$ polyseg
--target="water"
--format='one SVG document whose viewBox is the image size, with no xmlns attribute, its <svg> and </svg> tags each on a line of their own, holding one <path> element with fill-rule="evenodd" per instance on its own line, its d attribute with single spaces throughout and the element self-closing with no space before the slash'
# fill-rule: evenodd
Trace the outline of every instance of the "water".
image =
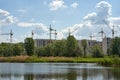
<svg viewBox="0 0 120 80">
<path fill-rule="evenodd" d="M 0 63 L 0 80 L 120 80 L 120 69 L 116 69 L 111 67 L 105 67 L 96 65 L 98 64 L 92 63 Z"/>
</svg>

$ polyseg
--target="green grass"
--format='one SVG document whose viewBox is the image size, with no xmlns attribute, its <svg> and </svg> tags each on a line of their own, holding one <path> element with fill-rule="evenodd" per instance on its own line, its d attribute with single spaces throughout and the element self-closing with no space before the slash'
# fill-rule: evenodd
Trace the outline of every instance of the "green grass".
<svg viewBox="0 0 120 80">
<path fill-rule="evenodd" d="M 104 58 L 102 62 L 99 63 L 106 66 L 111 66 L 120 67 L 120 57 L 110 58 L 111 57 L 107 57 L 105 58 Z"/>
<path fill-rule="evenodd" d="M 39 58 L 34 56 L 30 57 L 31 56 L 15 56 L 13 57 L 0 57 L 0 62 L 15 62 L 22 63 L 20 62 L 28 63 L 35 62 L 33 63 L 44 62 L 60 62 L 75 63 L 96 63 L 107 66 L 116 66 L 120 67 L 120 57 L 111 58 L 111 57 L 97 58 L 88 58 L 74 57 L 39 57 Z"/>
</svg>

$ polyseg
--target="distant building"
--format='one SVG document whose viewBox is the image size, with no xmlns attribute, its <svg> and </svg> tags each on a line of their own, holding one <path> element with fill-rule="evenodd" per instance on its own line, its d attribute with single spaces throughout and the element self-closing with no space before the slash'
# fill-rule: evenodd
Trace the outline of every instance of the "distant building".
<svg viewBox="0 0 120 80">
<path fill-rule="evenodd" d="M 102 44 L 102 48 L 105 55 L 107 55 L 107 51 L 109 47 L 110 48 L 112 41 L 112 39 L 110 38 L 103 38 Z"/>
<path fill-rule="evenodd" d="M 87 52 L 88 54 L 91 53 L 90 48 L 96 45 L 100 46 L 101 47 L 102 47 L 104 53 L 106 56 L 108 48 L 110 48 L 112 41 L 112 39 L 110 38 L 103 38 L 103 41 L 101 42 L 94 40 L 86 40 L 87 46 Z M 35 44 L 35 47 L 43 47 L 52 42 L 56 40 L 44 39 L 36 39 L 34 40 Z M 82 42 L 81 44 L 82 40 L 76 40 L 78 41 L 78 44 L 81 48 L 82 46 Z"/>
<path fill-rule="evenodd" d="M 94 40 L 87 40 L 88 49 L 89 48 L 90 48 L 96 45 L 101 46 L 102 46 L 102 42 L 101 42 Z"/>
<path fill-rule="evenodd" d="M 43 47 L 52 42 L 53 42 L 53 40 L 47 39 L 36 39 L 34 40 L 35 44 L 35 47 Z"/>
<path fill-rule="evenodd" d="M 94 40 L 86 40 L 87 46 L 87 53 L 91 54 L 89 53 L 91 53 L 90 48 L 96 45 L 101 46 L 102 46 L 102 42 L 101 42 Z M 78 40 L 78 44 L 81 48 L 82 46 L 82 40 Z"/>
</svg>

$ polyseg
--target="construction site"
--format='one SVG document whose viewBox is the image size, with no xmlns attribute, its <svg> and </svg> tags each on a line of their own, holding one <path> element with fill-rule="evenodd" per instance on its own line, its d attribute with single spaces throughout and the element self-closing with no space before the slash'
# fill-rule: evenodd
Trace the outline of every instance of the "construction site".
<svg viewBox="0 0 120 80">
<path fill-rule="evenodd" d="M 91 34 L 90 33 L 89 39 L 85 39 L 87 42 L 87 49 L 88 49 L 96 45 L 100 46 L 101 48 L 102 46 L 102 49 L 105 55 L 107 55 L 107 51 L 109 47 L 110 48 L 112 41 L 112 40 L 114 37 L 118 37 L 120 36 L 115 36 L 116 31 L 115 28 L 115 27 L 120 28 L 118 26 L 110 25 L 104 21 L 103 21 L 106 26 L 109 27 L 109 28 L 111 31 L 109 35 L 111 35 L 111 37 L 107 37 L 107 34 L 106 36 L 105 32 L 103 28 L 101 28 L 100 32 L 97 32 L 102 36 L 99 36 L 100 38 L 99 39 L 101 38 L 101 40 L 97 40 L 93 39 L 93 38 L 98 36 L 94 36 Z M 35 45 L 35 47 L 41 47 L 45 46 L 49 43 L 54 42 L 56 40 L 57 34 L 56 30 L 51 28 L 51 24 L 49 30 L 49 39 L 34 39 Z M 79 27 L 75 29 L 71 32 L 69 28 L 68 31 L 68 36 L 72 35 L 72 33 L 74 33 L 78 28 L 79 30 Z M 82 39 L 80 40 L 76 40 L 78 41 L 78 45 L 81 47 L 82 47 L 81 43 Z M 34 34 L 33 33 L 32 31 L 32 38 Z M 51 38 L 51 36 L 54 36 L 54 38 Z M 87 50 L 87 53 L 89 53 L 89 50 Z"/>
<path fill-rule="evenodd" d="M 102 49 L 105 55 L 107 55 L 107 53 L 108 47 L 109 49 L 112 42 L 112 40 L 114 37 L 118 37 L 120 36 L 115 36 L 117 30 L 116 29 L 120 30 L 118 29 L 120 29 L 118 26 L 111 25 L 107 23 L 107 22 L 103 20 L 104 24 L 112 31 L 107 35 L 111 35 L 111 37 L 108 37 L 105 32 L 103 28 L 101 28 L 101 30 L 97 33 L 101 35 L 102 36 L 99 36 L 99 38 L 100 40 L 94 38 L 98 37 L 98 36 L 93 35 L 91 34 L 89 35 L 89 39 L 85 39 L 84 40 L 86 40 L 87 46 L 87 53 L 89 53 L 89 48 L 93 47 L 93 46 L 97 45 L 101 47 L 102 47 Z M 57 38 L 57 30 L 52 28 L 51 24 L 49 27 L 49 39 L 43 38 L 45 39 L 37 39 L 39 38 L 34 39 L 34 32 L 32 29 L 31 36 L 34 40 L 35 45 L 33 46 L 38 47 L 43 47 L 50 43 L 54 42 L 55 41 L 60 40 L 58 39 Z M 12 38 L 14 34 L 13 35 L 12 28 L 9 33 L 2 33 L 0 34 L 1 36 L 8 35 L 9 37 L 9 43 L 14 43 L 13 39 Z M 80 28 L 78 27 L 73 30 L 68 29 L 68 36 L 72 35 L 75 36 L 72 34 Z M 81 41 L 83 40 L 83 39 L 79 39 L 81 40 L 77 40 L 79 46 L 82 47 Z"/>
</svg>

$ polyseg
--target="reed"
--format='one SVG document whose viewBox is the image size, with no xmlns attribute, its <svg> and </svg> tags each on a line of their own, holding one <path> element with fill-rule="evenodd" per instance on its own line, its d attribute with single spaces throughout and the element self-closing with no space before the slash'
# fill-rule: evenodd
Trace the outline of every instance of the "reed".
<svg viewBox="0 0 120 80">
<path fill-rule="evenodd" d="M 118 66 L 119 68 L 120 64 L 120 57 L 113 57 L 115 58 L 110 57 L 98 58 L 88 58 L 74 57 L 51 57 L 53 56 L 49 57 L 43 57 L 29 56 L 16 56 L 12 57 L 0 57 L 0 62 L 15 62 L 22 63 L 20 62 L 29 63 L 36 63 L 51 62 L 57 62 L 72 63 L 96 63 L 107 66 Z"/>
</svg>

